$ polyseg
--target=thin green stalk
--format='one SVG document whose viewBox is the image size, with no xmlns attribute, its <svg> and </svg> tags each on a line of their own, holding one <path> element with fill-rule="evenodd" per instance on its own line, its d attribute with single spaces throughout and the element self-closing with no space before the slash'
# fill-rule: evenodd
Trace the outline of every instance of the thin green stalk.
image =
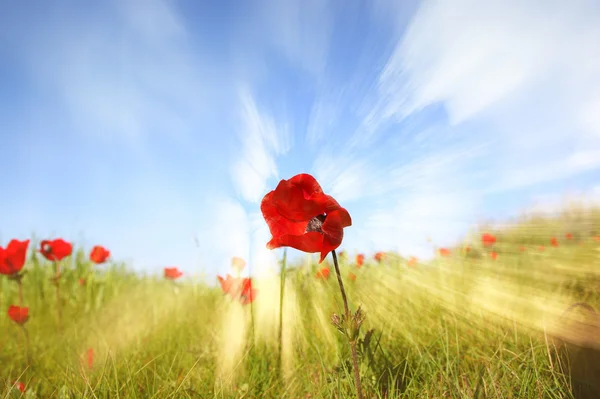
<svg viewBox="0 0 600 399">
<path fill-rule="evenodd" d="M 278 343 L 278 370 L 281 375 L 282 359 L 282 340 L 283 318 L 283 308 L 285 280 L 287 260 L 287 248 L 284 248 L 284 252 L 281 266 L 280 279 L 280 287 L 279 310 L 279 320 Z"/>
<path fill-rule="evenodd" d="M 358 358 L 356 344 L 356 338 L 348 336 L 351 349 L 352 358 L 357 396 L 358 399 L 363 399 L 362 388 L 360 378 L 360 374 L 358 364 Z M 351 315 L 348 304 L 347 298 L 342 279 L 335 250 L 333 250 L 332 254 L 338 282 L 343 301 L 344 306 L 345 316 L 346 323 L 353 323 L 353 320 L 351 320 Z"/>
</svg>

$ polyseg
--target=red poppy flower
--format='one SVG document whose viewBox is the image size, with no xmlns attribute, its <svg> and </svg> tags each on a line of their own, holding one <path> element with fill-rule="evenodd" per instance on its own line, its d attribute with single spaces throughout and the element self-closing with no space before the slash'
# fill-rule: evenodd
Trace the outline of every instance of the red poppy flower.
<svg viewBox="0 0 600 399">
<path fill-rule="evenodd" d="M 229 295 L 236 300 L 239 299 L 242 304 L 248 304 L 252 302 L 256 297 L 258 293 L 257 289 L 252 288 L 252 282 L 250 278 L 233 278 L 231 275 L 227 274 L 225 278 L 218 276 L 217 277 L 221 285 L 221 287 L 224 293 Z"/>
<path fill-rule="evenodd" d="M 240 257 L 234 256 L 231 260 L 232 267 L 239 272 L 241 272 L 244 268 L 246 265 L 246 263 L 244 259 Z"/>
<path fill-rule="evenodd" d="M 21 393 L 24 393 L 26 389 L 24 383 L 19 381 L 14 381 L 13 384 L 14 387 L 18 389 Z"/>
<path fill-rule="evenodd" d="M 541 245 L 537 248 L 541 251 L 544 251 L 545 250 L 545 246 L 543 245 Z"/>
<path fill-rule="evenodd" d="M 60 261 L 66 257 L 72 254 L 72 244 L 63 240 L 64 239 L 59 238 L 54 240 L 47 240 L 41 241 L 40 246 L 39 252 L 47 259 L 51 261 Z"/>
<path fill-rule="evenodd" d="M 383 252 L 378 252 L 374 255 L 374 259 L 378 262 L 380 263 L 385 257 L 385 253 Z"/>
<path fill-rule="evenodd" d="M 491 252 L 490 252 L 489 256 L 490 256 L 492 260 L 496 260 L 498 256 L 498 253 L 494 251 L 493 251 Z"/>
<path fill-rule="evenodd" d="M 257 289 L 252 288 L 252 282 L 250 278 L 243 278 L 241 286 L 242 286 L 239 298 L 241 303 L 244 305 L 251 303 L 256 297 L 258 293 Z"/>
<path fill-rule="evenodd" d="M 104 263 L 108 259 L 110 255 L 110 251 L 103 247 L 98 245 L 99 246 L 94 246 L 91 251 L 89 256 L 91 261 L 96 264 L 100 264 Z"/>
<path fill-rule="evenodd" d="M 555 247 L 558 247 L 559 243 L 558 245 L 558 240 L 554 237 L 552 237 L 551 240 L 551 245 Z"/>
<path fill-rule="evenodd" d="M 440 248 L 439 251 L 440 256 L 450 256 L 451 252 L 449 249 L 445 248 Z"/>
<path fill-rule="evenodd" d="M 493 235 L 488 233 L 484 233 L 481 237 L 482 243 L 484 246 L 484 247 L 488 247 L 493 245 L 496 241 L 496 237 Z"/>
<path fill-rule="evenodd" d="M 179 271 L 177 267 L 165 267 L 164 270 L 164 276 L 165 278 L 170 280 L 174 280 L 182 276 L 184 274 L 180 271 Z"/>
<path fill-rule="evenodd" d="M 12 239 L 5 248 L 0 247 L 0 274 L 9 275 L 14 275 L 21 271 L 25 263 L 27 250 L 30 240 L 21 241 L 14 239 Z"/>
<path fill-rule="evenodd" d="M 409 259 L 408 264 L 410 266 L 415 266 L 417 264 L 418 260 L 418 258 L 413 256 L 412 255 Z"/>
<path fill-rule="evenodd" d="M 364 263 L 365 255 L 363 254 L 358 254 L 356 257 L 356 267 L 358 268 L 362 267 Z"/>
<path fill-rule="evenodd" d="M 228 274 L 227 274 L 225 279 L 219 275 L 217 277 L 220 283 L 222 289 L 225 294 L 227 294 L 231 292 L 233 287 L 235 284 L 237 279 L 232 278 L 232 276 Z"/>
<path fill-rule="evenodd" d="M 596 236 L 592 238 L 595 239 L 593 240 L 600 242 L 600 236 Z"/>
<path fill-rule="evenodd" d="M 525 247 L 524 246 L 520 246 L 520 251 L 523 252 L 525 251 Z"/>
<path fill-rule="evenodd" d="M 570 233 L 567 233 L 566 232 L 565 237 L 567 240 L 571 240 L 573 237 L 574 236 Z"/>
<path fill-rule="evenodd" d="M 267 244 L 267 249 L 272 249 L 285 246 L 294 248 L 307 253 L 321 253 L 319 264 L 324 260 L 327 254 L 340 246 L 343 238 L 343 228 L 351 226 L 352 222 L 349 213 L 332 197 L 323 193 L 322 189 L 316 180 L 310 174 L 299 174 L 287 180 L 281 180 L 276 189 L 266 194 L 261 203 L 261 211 L 273 237 Z"/>
<path fill-rule="evenodd" d="M 328 279 L 330 274 L 330 268 L 328 267 L 323 267 L 323 268 L 319 270 L 316 274 L 316 277 L 319 279 Z"/>
<path fill-rule="evenodd" d="M 354 273 L 350 272 L 348 276 L 348 278 L 352 281 L 356 281 L 357 276 Z"/>
<path fill-rule="evenodd" d="M 79 285 L 81 286 L 85 286 L 86 282 L 87 281 L 83 278 L 80 278 L 78 281 Z"/>
<path fill-rule="evenodd" d="M 23 325 L 28 321 L 29 317 L 28 312 L 28 308 L 26 307 L 21 307 L 13 305 L 11 305 L 8 310 L 8 314 L 9 318 L 19 325 Z"/>
<path fill-rule="evenodd" d="M 90 369 L 93 368 L 94 358 L 94 352 L 93 348 L 89 348 L 87 352 L 87 362 L 88 366 Z"/>
</svg>

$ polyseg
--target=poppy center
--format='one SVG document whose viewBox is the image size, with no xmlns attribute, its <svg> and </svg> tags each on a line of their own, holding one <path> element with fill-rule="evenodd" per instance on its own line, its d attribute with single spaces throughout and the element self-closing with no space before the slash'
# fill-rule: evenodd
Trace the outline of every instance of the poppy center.
<svg viewBox="0 0 600 399">
<path fill-rule="evenodd" d="M 316 232 L 323 233 L 322 228 L 322 226 L 326 218 L 326 215 L 322 214 L 314 217 L 309 221 L 307 226 L 306 228 L 306 232 Z"/>
<path fill-rule="evenodd" d="M 47 244 L 44 244 L 42 248 L 43 252 L 47 254 L 51 253 L 52 252 L 52 248 L 51 245 Z"/>
</svg>

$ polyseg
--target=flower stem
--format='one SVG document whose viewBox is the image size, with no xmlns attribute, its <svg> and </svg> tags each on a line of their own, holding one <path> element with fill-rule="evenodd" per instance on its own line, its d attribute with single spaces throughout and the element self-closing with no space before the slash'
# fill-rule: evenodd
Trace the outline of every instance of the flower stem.
<svg viewBox="0 0 600 399">
<path fill-rule="evenodd" d="M 280 287 L 279 310 L 279 320 L 278 343 L 278 369 L 281 374 L 282 360 L 282 339 L 283 317 L 283 306 L 284 294 L 285 280 L 287 257 L 287 248 L 284 248 L 284 251 L 280 275 Z"/>
<path fill-rule="evenodd" d="M 28 365 L 31 365 L 31 359 L 30 342 L 29 335 L 27 330 L 25 326 L 23 326 L 25 325 L 21 326 L 25 337 L 25 341 L 26 351 L 27 361 Z"/>
<path fill-rule="evenodd" d="M 349 337 L 349 341 L 351 348 L 352 360 L 354 372 L 355 382 L 357 394 L 357 399 L 363 399 L 360 375 L 358 364 L 358 358 L 356 346 L 356 339 Z M 343 301 L 345 314 L 346 323 L 352 322 L 346 294 L 342 280 L 342 279 L 335 250 L 333 250 L 332 253 L 334 264 L 335 269 Z"/>
<path fill-rule="evenodd" d="M 55 289 L 56 297 L 57 319 L 59 333 L 61 330 L 61 316 L 60 295 L 60 265 L 59 261 L 55 261 L 56 272 L 55 277 Z"/>
<path fill-rule="evenodd" d="M 18 278 L 16 281 L 18 285 L 19 301 L 19 306 L 22 307 L 24 306 L 23 291 L 22 283 L 21 278 Z"/>
</svg>

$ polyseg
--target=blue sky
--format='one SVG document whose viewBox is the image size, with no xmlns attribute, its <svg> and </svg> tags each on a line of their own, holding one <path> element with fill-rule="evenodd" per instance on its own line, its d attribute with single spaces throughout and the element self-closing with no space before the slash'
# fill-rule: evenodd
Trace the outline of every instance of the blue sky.
<svg viewBox="0 0 600 399">
<path fill-rule="evenodd" d="M 3 243 L 12 238 L 61 236 L 89 249 L 94 244 L 106 245 L 117 259 L 128 260 L 135 269 L 161 273 L 162 267 L 176 265 L 189 274 L 204 270 L 211 275 L 226 272 L 232 255 L 248 258 L 256 271 L 270 268 L 280 253 L 263 248 L 270 236 L 259 210 L 260 199 L 281 180 L 302 172 L 311 173 L 353 216 L 353 226 L 347 229 L 343 247 L 352 252 L 394 249 L 406 255 L 429 256 L 432 252 L 427 236 L 439 245 L 452 245 L 477 221 L 507 217 L 531 206 L 553 207 L 567 194 L 600 198 L 600 7 L 596 1 L 489 1 L 484 4 L 475 0 L 400 1 L 378 0 L 345 2 L 308 0 L 208 1 L 113 0 L 92 4 L 73 1 L 4 2 L 0 11 L 0 163 L 4 188 L 0 200 L 0 238 Z"/>
</svg>

